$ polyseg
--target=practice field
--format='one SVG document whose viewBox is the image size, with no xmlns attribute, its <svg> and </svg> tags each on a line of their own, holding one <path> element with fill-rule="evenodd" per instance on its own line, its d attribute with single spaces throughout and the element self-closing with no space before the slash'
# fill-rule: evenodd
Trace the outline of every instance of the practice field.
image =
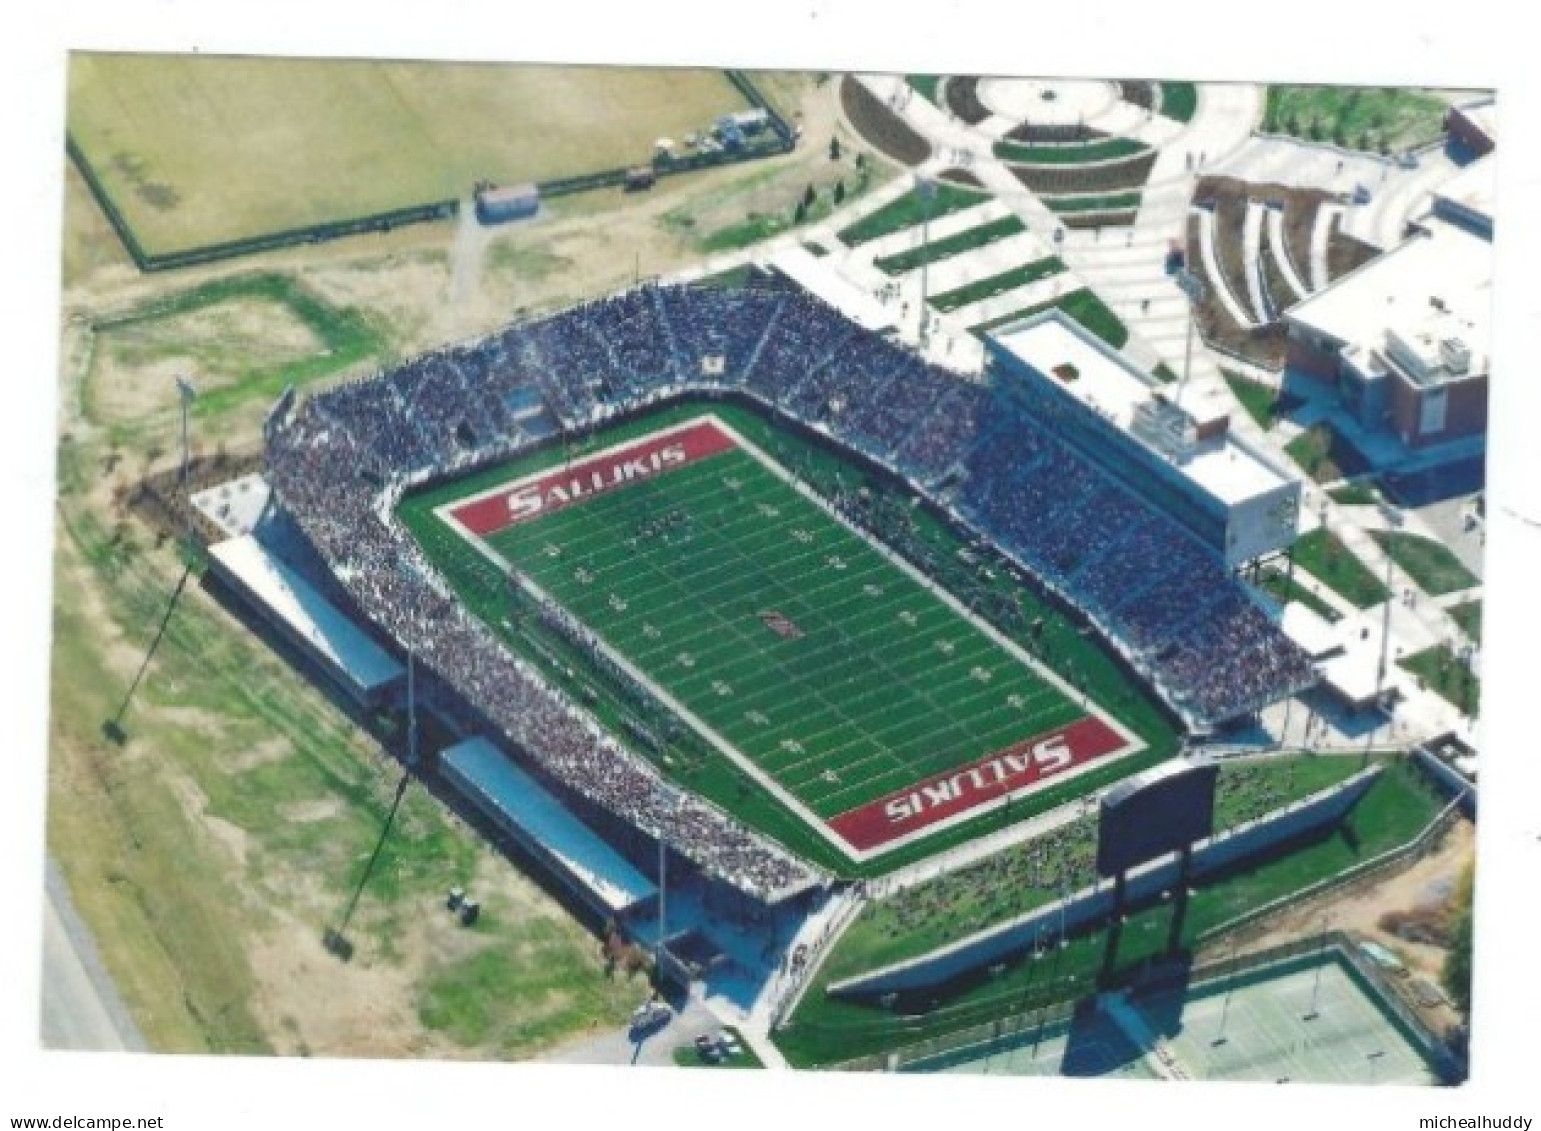
<svg viewBox="0 0 1541 1131">
<path fill-rule="evenodd" d="M 69 69 L 68 128 L 145 249 L 159 254 L 465 196 L 479 178 L 508 183 L 546 180 L 647 162 L 656 138 L 679 139 L 748 104 L 721 71 L 98 54 L 75 54 Z"/>
<path fill-rule="evenodd" d="M 857 861 L 906 845 L 1015 798 L 1145 748 L 1142 740 L 883 548 L 841 520 L 764 453 L 718 417 L 705 412 L 562 466 L 522 474 L 516 465 L 502 484 L 439 505 L 434 513 L 504 571 L 512 567 L 533 608 L 573 619 L 594 635 L 593 646 L 848 857 Z"/>
</svg>

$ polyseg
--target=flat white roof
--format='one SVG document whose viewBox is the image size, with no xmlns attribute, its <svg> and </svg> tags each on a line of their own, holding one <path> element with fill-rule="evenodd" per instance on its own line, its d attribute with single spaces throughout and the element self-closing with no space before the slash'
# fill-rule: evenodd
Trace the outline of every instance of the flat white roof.
<svg viewBox="0 0 1541 1131">
<path fill-rule="evenodd" d="M 487 739 L 475 736 L 443 751 L 440 760 L 452 777 L 471 790 L 499 816 L 539 844 L 613 912 L 619 913 L 657 894 L 657 887 Z"/>
<path fill-rule="evenodd" d="M 1059 380 L 1063 390 L 1123 428 L 1128 429 L 1137 405 L 1149 399 L 1152 387 L 1130 366 L 1113 359 L 1080 335 L 1061 317 L 1051 316 L 1007 325 L 992 334 L 1000 345 L 1040 372 Z M 1068 380 L 1060 371 L 1067 366 L 1073 368 L 1075 376 Z"/>
<path fill-rule="evenodd" d="M 1385 352 L 1389 332 L 1409 341 L 1457 338 L 1471 351 L 1470 374 L 1488 373 L 1491 344 L 1493 253 L 1491 242 L 1437 218 L 1428 221 L 1428 235 L 1417 235 L 1291 309 L 1285 317 L 1355 348 Z"/>
<path fill-rule="evenodd" d="M 1229 440 L 1209 444 L 1179 466 L 1187 475 L 1212 495 L 1227 505 L 1233 505 L 1275 489 L 1286 483 L 1287 479 Z"/>
<path fill-rule="evenodd" d="M 365 694 L 392 682 L 403 674 L 403 666 L 315 589 L 302 575 L 268 551 L 249 533 L 211 546 L 209 553 L 219 567 L 235 579 L 276 618 Z"/>
<path fill-rule="evenodd" d="M 1314 660 L 1318 660 L 1341 648 L 1334 631 L 1327 621 L 1307 606 L 1298 602 L 1290 602 L 1284 607 L 1280 622 L 1283 632 Z"/>
<path fill-rule="evenodd" d="M 871 332 L 887 332 L 897 328 L 897 320 L 892 312 L 863 289 L 844 277 L 825 259 L 815 256 L 804 247 L 791 246 L 775 254 L 769 261 L 769 265 L 815 296 Z"/>
<path fill-rule="evenodd" d="M 1327 661 L 1320 668 L 1327 685 L 1351 702 L 1362 703 L 1373 698 L 1377 689 L 1378 656 L 1374 651 L 1365 649 L 1352 649 Z"/>
<path fill-rule="evenodd" d="M 192 506 L 201 512 L 227 536 L 231 538 L 250 533 L 255 527 L 266 507 L 271 494 L 270 488 L 261 473 L 253 473 L 194 493 L 190 499 Z"/>
<path fill-rule="evenodd" d="M 992 335 L 1000 345 L 1035 370 L 1048 376 L 1067 394 L 1089 406 L 1141 443 L 1129 430 L 1138 406 L 1150 400 L 1158 392 L 1169 399 L 1176 398 L 1178 384 L 1155 385 L 1119 353 L 1111 356 L 1059 312 L 1051 312 L 1022 323 L 1009 325 Z M 1279 487 L 1288 480 L 1227 435 L 1201 442 L 1192 455 L 1176 466 L 1205 491 L 1228 506 Z M 1228 415 L 1217 402 L 1215 391 L 1192 382 L 1183 391 L 1182 410 L 1198 423 Z M 1068 379 L 1055 371 L 1072 366 L 1075 376 Z"/>
</svg>

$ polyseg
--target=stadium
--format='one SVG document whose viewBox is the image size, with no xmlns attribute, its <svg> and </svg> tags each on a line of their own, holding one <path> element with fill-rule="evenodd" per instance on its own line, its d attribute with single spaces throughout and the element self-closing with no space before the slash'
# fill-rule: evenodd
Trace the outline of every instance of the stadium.
<svg viewBox="0 0 1541 1131">
<path fill-rule="evenodd" d="M 318 563 L 322 587 L 369 635 L 416 666 L 420 701 L 456 735 L 486 737 L 634 861 L 653 843 L 753 903 L 773 904 L 834 882 L 873 875 L 1064 803 L 1177 752 L 1181 734 L 1214 729 L 1311 685 L 1313 668 L 1202 544 L 1035 423 L 995 389 L 924 362 L 782 279 L 738 290 L 646 284 L 305 399 L 285 396 L 268 419 L 265 464 L 280 524 Z M 1045 617 L 1023 604 L 1073 621 L 1080 652 L 1044 642 Z"/>
</svg>

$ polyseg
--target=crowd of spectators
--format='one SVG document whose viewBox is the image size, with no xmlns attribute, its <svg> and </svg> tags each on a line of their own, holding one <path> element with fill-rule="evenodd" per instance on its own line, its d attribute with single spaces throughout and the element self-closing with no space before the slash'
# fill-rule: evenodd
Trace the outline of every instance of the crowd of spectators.
<svg viewBox="0 0 1541 1131">
<path fill-rule="evenodd" d="M 666 785 L 501 646 L 489 630 L 447 597 L 447 589 L 393 517 L 394 502 L 411 485 L 508 459 L 553 431 L 580 432 L 609 415 L 682 388 L 733 390 L 823 430 L 897 471 L 986 535 L 1090 617 L 1191 721 L 1207 725 L 1251 712 L 1311 682 L 1308 661 L 1256 607 L 1218 559 L 1177 525 L 1045 431 L 1012 402 L 860 329 L 814 297 L 789 287 L 711 288 L 648 285 L 421 357 L 380 376 L 331 389 L 292 407 L 270 432 L 267 469 L 279 497 L 363 610 L 564 783 L 668 842 L 715 874 L 762 894 L 806 885 L 812 874 L 782 850 L 706 804 Z"/>
</svg>

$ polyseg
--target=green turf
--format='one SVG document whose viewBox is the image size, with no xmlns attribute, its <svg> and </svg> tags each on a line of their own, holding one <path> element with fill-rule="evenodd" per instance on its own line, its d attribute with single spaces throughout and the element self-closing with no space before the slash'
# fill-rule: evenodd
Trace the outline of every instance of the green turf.
<svg viewBox="0 0 1541 1131">
<path fill-rule="evenodd" d="M 977 335 L 1016 321 L 1024 319 L 1051 308 L 1060 309 L 1117 350 L 1128 341 L 1128 330 L 1114 312 L 1089 288 L 1081 288 L 1052 301 L 1027 307 L 973 326 L 969 329 Z"/>
<path fill-rule="evenodd" d="M 1482 637 L 1482 599 L 1474 599 L 1448 609 L 1447 613 L 1460 627 L 1470 640 L 1480 645 Z"/>
<path fill-rule="evenodd" d="M 1089 212 L 1108 212 L 1138 209 L 1142 198 L 1139 190 L 1124 193 L 1090 196 L 1066 196 L 1045 198 L 1045 204 L 1056 214 L 1075 214 Z"/>
<path fill-rule="evenodd" d="M 1297 602 L 1307 607 L 1330 623 L 1340 620 L 1342 615 L 1338 610 L 1284 571 L 1276 567 L 1269 567 L 1258 577 L 1257 586 L 1283 604 Z"/>
<path fill-rule="evenodd" d="M 1008 812 L 993 806 L 988 813 L 857 866 L 691 730 L 682 729 L 661 768 L 672 777 L 728 809 L 818 865 L 844 875 L 875 875 L 1017 822 L 1170 756 L 1176 741 L 1170 723 L 1103 650 L 1043 597 L 1016 584 L 1002 571 L 964 565 L 957 555 L 962 546 L 957 534 L 936 516 L 910 506 L 910 497 L 888 480 L 867 475 L 822 446 L 816 447 L 739 406 L 715 403 L 713 411 L 823 494 L 858 483 L 867 487 L 876 503 L 906 517 L 905 541 L 890 541 L 906 558 L 928 562 L 927 570 L 960 599 L 979 609 L 1014 608 L 1018 613 L 1008 621 L 991 612 L 998 628 L 1026 648 L 1038 647 L 1060 671 L 1072 664 L 1095 701 L 1105 704 L 1149 744 L 1149 749 L 1045 790 Z M 571 694 L 583 697 L 598 718 L 629 745 L 625 722 L 645 723 L 645 710 L 554 633 L 540 632 L 531 619 L 515 630 L 504 623 L 508 615 L 507 587 L 500 572 L 430 513 L 433 507 L 508 480 L 510 472 L 505 464 L 408 498 L 401 506 L 401 517 L 449 579 L 467 608 L 493 626 L 513 649 L 522 653 Z M 578 454 L 699 415 L 700 409 L 686 403 L 621 425 L 579 443 Z M 524 470 L 561 461 L 561 449 L 551 448 L 520 465 Z M 1042 620 L 1042 640 L 1034 642 L 1027 626 Z M 638 745 L 638 752 L 660 762 L 659 753 Z M 762 629 L 767 644 L 776 644 L 771 634 Z"/>
<path fill-rule="evenodd" d="M 1001 240 L 1025 231 L 1027 227 L 1016 215 L 1008 215 L 997 220 L 976 226 L 942 239 L 934 239 L 923 246 L 875 260 L 873 265 L 889 275 L 898 275 L 918 268 Z"/>
<path fill-rule="evenodd" d="M 1366 150 L 1407 149 L 1433 142 L 1443 136 L 1446 101 L 1416 89 L 1273 85 L 1268 88 L 1264 119 L 1264 130 Z"/>
<path fill-rule="evenodd" d="M 938 104 L 938 88 L 941 81 L 941 76 L 933 75 L 917 75 L 906 75 L 906 81 L 916 92 L 934 104 Z"/>
<path fill-rule="evenodd" d="M 1373 483 L 1366 481 L 1347 483 L 1328 491 L 1331 500 L 1344 505 L 1371 505 L 1381 501 L 1381 495 Z"/>
<path fill-rule="evenodd" d="M 1372 531 L 1372 536 L 1401 568 L 1426 592 L 1435 595 L 1457 592 L 1479 584 L 1479 579 L 1465 567 L 1448 548 L 1436 541 L 1419 535 L 1396 531 Z"/>
<path fill-rule="evenodd" d="M 1286 451 L 1317 483 L 1328 483 L 1338 479 L 1363 473 L 1370 470 L 1370 465 L 1332 425 L 1323 423 L 1303 432 L 1285 446 Z"/>
<path fill-rule="evenodd" d="M 1079 718 L 1080 708 L 889 563 L 865 539 L 840 525 L 747 453 L 733 450 L 488 537 L 489 545 L 820 816 L 829 818 L 923 778 Z M 761 622 L 767 609 L 783 613 L 806 634 L 786 641 Z M 635 533 L 663 515 L 684 515 L 681 525 L 655 536 Z"/>
<path fill-rule="evenodd" d="M 1467 715 L 1476 716 L 1480 706 L 1480 680 L 1470 667 L 1445 645 L 1441 644 L 1397 660 L 1400 666 L 1417 676 L 1423 685 L 1431 689 Z"/>
<path fill-rule="evenodd" d="M 1227 384 L 1247 412 L 1265 430 L 1272 428 L 1280 417 L 1285 415 L 1301 404 L 1298 398 L 1281 392 L 1260 382 L 1249 379 L 1236 372 L 1222 368 L 1221 372 Z"/>
<path fill-rule="evenodd" d="M 1022 954 L 997 976 L 946 992 L 936 1001 L 908 1003 L 905 1016 L 895 1016 L 877 1008 L 825 996 L 827 985 L 876 967 L 858 936 L 854 946 L 844 934 L 817 973 L 786 1026 L 772 1036 L 791 1064 L 801 1067 L 839 1062 L 1047 1005 L 1083 997 L 1093 992 L 1105 945 L 1105 932 L 1097 928 L 1071 938 L 1067 947 L 1050 949 L 1040 960 Z M 1416 769 L 1397 759 L 1337 827 L 1262 864 L 1207 878 L 1196 886 L 1182 934 L 1185 946 L 1252 909 L 1302 889 L 1409 842 L 1430 823 L 1442 808 L 1442 798 Z M 1116 969 L 1129 974 L 1164 945 L 1171 916 L 1169 904 L 1138 908 L 1127 918 Z M 1324 760 L 1355 767 L 1356 760 Z"/>
<path fill-rule="evenodd" d="M 927 212 L 925 201 L 917 190 L 911 191 L 879 209 L 838 233 L 838 238 L 849 246 L 854 247 L 892 233 L 921 224 Z M 929 206 L 929 215 L 932 220 L 978 205 L 990 199 L 987 193 L 939 181 L 934 183 L 935 195 Z"/>
<path fill-rule="evenodd" d="M 930 303 L 937 311 L 948 312 L 1064 272 L 1065 264 L 1056 256 L 1049 256 L 976 281 L 931 297 Z"/>
<path fill-rule="evenodd" d="M 1377 576 L 1333 534 L 1325 528 L 1317 528 L 1297 540 L 1293 549 L 1297 567 L 1305 569 L 1359 608 L 1368 608 L 1390 598 L 1391 593 Z"/>
<path fill-rule="evenodd" d="M 1161 82 L 1159 86 L 1161 91 L 1160 112 L 1180 122 L 1189 122 L 1196 111 L 1197 101 L 1197 85 L 1190 82 Z"/>
<path fill-rule="evenodd" d="M 1080 144 L 1052 145 L 1026 145 L 1003 140 L 994 145 L 994 155 L 1002 160 L 1034 165 L 1079 165 L 1110 161 L 1148 152 L 1149 147 L 1134 139 L 1114 137 Z"/>
<path fill-rule="evenodd" d="M 713 1068 L 734 1070 L 749 1069 L 760 1069 L 766 1067 L 751 1046 L 743 1040 L 740 1031 L 729 1025 L 723 1030 L 738 1037 L 741 1050 L 738 1054 L 727 1057 L 715 1063 L 705 1060 L 694 1045 L 682 1045 L 673 1050 L 672 1058 L 675 1066 L 694 1068 Z"/>
</svg>

